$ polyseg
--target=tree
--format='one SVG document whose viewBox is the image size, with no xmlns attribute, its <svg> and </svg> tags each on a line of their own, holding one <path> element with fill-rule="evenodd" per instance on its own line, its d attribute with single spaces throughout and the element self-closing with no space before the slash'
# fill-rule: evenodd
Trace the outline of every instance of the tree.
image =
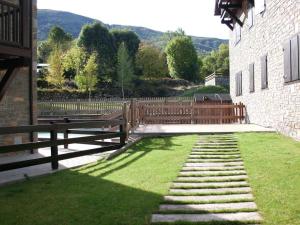
<svg viewBox="0 0 300 225">
<path fill-rule="evenodd" d="M 162 37 L 163 41 L 164 41 L 168 42 L 172 40 L 173 38 L 186 36 L 185 31 L 181 28 L 179 28 L 175 31 L 169 31 L 165 32 L 163 36 Z"/>
<path fill-rule="evenodd" d="M 130 56 L 133 62 L 138 51 L 140 43 L 140 40 L 136 33 L 132 31 L 126 30 L 113 30 L 111 32 L 114 38 L 116 45 L 117 49 L 119 49 L 120 45 L 124 42 L 127 48 L 129 56 Z"/>
<path fill-rule="evenodd" d="M 72 41 L 72 36 L 64 31 L 63 29 L 57 26 L 53 26 L 55 27 L 52 27 L 48 35 L 48 39 L 47 41 L 52 48 L 54 49 L 57 48 L 61 48 L 64 52 L 64 50 L 68 49 Z"/>
<path fill-rule="evenodd" d="M 88 58 L 88 53 L 82 48 L 75 45 L 68 51 L 64 57 L 63 63 L 65 72 L 68 74 L 70 78 L 74 78 L 75 76 L 80 74 L 84 69 L 89 57 Z"/>
<path fill-rule="evenodd" d="M 38 43 L 37 53 L 38 55 L 38 61 L 39 63 L 43 63 L 47 62 L 49 56 L 52 50 L 52 49 L 48 41 L 42 41 Z"/>
<path fill-rule="evenodd" d="M 201 76 L 205 77 L 215 72 L 227 76 L 229 75 L 229 49 L 228 45 L 224 44 L 221 44 L 218 49 L 217 51 L 213 51 L 209 54 L 205 56 L 202 57 L 202 63 L 203 65 L 201 69 Z"/>
<path fill-rule="evenodd" d="M 97 73 L 98 69 L 97 58 L 97 54 L 95 53 L 93 53 L 89 58 L 85 66 L 83 71 L 78 73 L 75 78 L 75 81 L 80 90 L 85 91 L 89 93 L 89 99 L 91 99 L 91 92 L 95 89 L 98 82 Z"/>
<path fill-rule="evenodd" d="M 48 64 L 50 65 L 48 75 L 47 73 L 46 78 L 47 82 L 53 85 L 58 88 L 62 88 L 64 85 L 65 81 L 63 65 L 62 60 L 63 62 L 63 55 L 61 50 L 59 49 L 55 49 L 51 54 L 49 57 Z"/>
<path fill-rule="evenodd" d="M 102 66 L 98 68 L 98 72 L 99 78 L 104 79 L 113 79 L 114 74 L 115 70 L 116 60 L 116 48 L 114 40 L 112 35 L 105 26 L 99 23 L 97 23 L 90 25 L 85 25 L 82 29 L 80 35 L 79 34 L 78 46 L 83 48 L 90 54 L 96 51 L 97 55 L 97 63 L 101 63 Z"/>
<path fill-rule="evenodd" d="M 168 44 L 165 51 L 167 56 L 168 65 L 171 77 L 175 78 L 179 78 L 191 81 L 195 81 L 199 80 L 199 69 L 197 53 L 195 48 L 190 37 L 184 36 L 180 36 L 172 39 Z"/>
<path fill-rule="evenodd" d="M 166 61 L 166 55 L 162 53 L 159 49 L 153 46 L 146 44 L 144 44 L 140 46 L 136 59 L 136 66 L 138 70 L 144 78 L 152 79 L 155 78 L 160 78 L 167 77 L 168 75 L 168 69 Z"/>
<path fill-rule="evenodd" d="M 118 61 L 117 68 L 118 76 L 117 85 L 121 88 L 123 100 L 125 98 L 125 94 L 124 92 L 125 88 L 129 89 L 132 85 L 132 82 L 134 75 L 132 64 L 132 62 L 129 56 L 125 43 L 122 43 L 119 48 L 118 51 Z"/>
</svg>

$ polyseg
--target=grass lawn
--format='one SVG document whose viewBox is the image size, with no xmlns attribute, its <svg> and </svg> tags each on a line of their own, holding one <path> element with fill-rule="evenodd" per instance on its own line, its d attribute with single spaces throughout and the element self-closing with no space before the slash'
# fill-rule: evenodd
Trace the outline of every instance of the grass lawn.
<svg viewBox="0 0 300 225">
<path fill-rule="evenodd" d="M 0 225 L 103 225 L 141 225 L 148 224 L 152 212 L 157 210 L 163 196 L 168 193 L 169 186 L 177 175 L 197 139 L 197 136 L 181 136 L 182 137 L 146 139 L 134 146 L 127 152 L 111 161 L 94 164 L 78 169 L 59 172 L 55 174 L 0 188 Z"/>
<path fill-rule="evenodd" d="M 253 190 L 259 209 L 263 216 L 265 221 L 265 225 L 300 225 L 300 143 L 297 142 L 289 138 L 275 134 L 252 134 L 237 134 L 238 139 L 239 138 L 241 151 L 250 180 L 250 184 Z"/>
</svg>

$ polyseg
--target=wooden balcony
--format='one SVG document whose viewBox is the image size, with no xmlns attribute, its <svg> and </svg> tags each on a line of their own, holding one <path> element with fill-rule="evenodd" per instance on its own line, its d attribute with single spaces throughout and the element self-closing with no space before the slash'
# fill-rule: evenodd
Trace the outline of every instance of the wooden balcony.
<svg viewBox="0 0 300 225">
<path fill-rule="evenodd" d="M 241 9 L 242 9 L 243 3 L 246 0 L 216 0 L 215 7 L 215 15 L 221 17 L 221 23 L 226 25 L 232 30 L 233 30 L 233 26 L 236 22 L 237 23 L 241 26 L 243 26 L 243 22 L 239 19 L 238 15 Z"/>
<path fill-rule="evenodd" d="M 30 0 L 9 1 L 0 0 L 0 58 L 3 59 L 19 57 L 31 58 L 32 50 L 31 42 L 32 36 L 32 4 Z"/>
</svg>

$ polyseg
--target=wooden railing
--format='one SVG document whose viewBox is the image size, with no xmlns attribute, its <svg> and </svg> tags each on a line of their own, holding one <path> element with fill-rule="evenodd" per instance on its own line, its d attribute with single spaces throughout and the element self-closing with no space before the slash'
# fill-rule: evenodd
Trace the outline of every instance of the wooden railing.
<svg viewBox="0 0 300 225">
<path fill-rule="evenodd" d="M 31 46 L 30 42 L 31 38 L 31 25 L 32 11 L 31 0 L 20 0 L 20 3 L 16 4 L 13 4 L 3 0 L 0 0 L 0 44 L 13 46 L 15 47 L 30 48 Z"/>
<path fill-rule="evenodd" d="M 20 144 L 0 146 L 0 153 L 8 153 L 50 147 L 51 149 L 51 156 L 47 157 L 27 160 L 2 164 L 0 166 L 0 171 L 10 170 L 25 167 L 47 163 L 51 162 L 52 169 L 58 169 L 59 163 L 58 165 L 59 160 L 63 160 L 82 156 L 92 154 L 118 149 L 125 145 L 127 135 L 125 129 L 126 125 L 124 120 L 112 120 L 108 121 L 89 121 L 81 122 L 67 121 L 46 125 L 18 126 L 20 127 L 0 127 L 0 135 L 9 135 L 25 133 L 31 134 L 41 132 L 46 132 L 50 133 L 50 140 L 44 140 Z M 101 146 L 99 148 L 62 154 L 58 155 L 58 146 L 65 146 L 75 143 L 81 143 Z M 89 136 L 70 138 L 65 135 L 71 133 L 82 134 L 89 135 Z M 114 127 L 119 126 L 118 131 L 105 131 L 98 128 L 109 127 Z M 119 143 L 111 142 L 104 142 L 104 139 L 119 138 Z M 64 133 L 64 138 L 62 139 L 58 139 L 58 133 Z M 88 130 L 93 128 L 96 130 Z M 84 129 L 86 130 L 79 130 Z"/>
<path fill-rule="evenodd" d="M 132 99 L 129 101 L 97 101 L 95 100 L 90 102 L 86 101 L 68 102 L 39 102 L 40 118 L 69 117 L 80 116 L 81 118 L 90 116 L 91 117 L 99 119 L 99 115 L 110 117 L 106 119 L 113 119 L 117 117 L 123 117 L 128 125 L 128 129 L 132 130 L 140 124 L 217 124 L 240 123 L 244 121 L 245 117 L 245 107 L 242 103 L 237 104 L 223 103 L 218 102 L 214 103 L 195 103 L 192 98 L 182 99 L 179 100 L 166 98 L 153 99 L 149 98 L 149 100 L 145 99 Z"/>
<path fill-rule="evenodd" d="M 144 103 L 138 105 L 139 117 L 139 123 L 142 124 L 219 124 L 242 123 L 245 118 L 245 106 L 242 104 L 197 104 L 193 102 L 188 103 L 170 103 L 164 104 L 152 103 L 142 104 Z"/>
</svg>

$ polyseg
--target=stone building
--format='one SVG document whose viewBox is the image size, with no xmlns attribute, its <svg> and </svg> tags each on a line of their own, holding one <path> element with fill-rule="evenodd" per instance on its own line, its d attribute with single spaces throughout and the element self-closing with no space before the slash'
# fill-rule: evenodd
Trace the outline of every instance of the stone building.
<svg viewBox="0 0 300 225">
<path fill-rule="evenodd" d="M 220 74 L 214 73 L 210 75 L 205 78 L 205 86 L 227 86 L 228 88 L 229 84 L 229 78 L 228 74 L 227 76 Z"/>
<path fill-rule="evenodd" d="M 36 40 L 37 22 L 36 18 L 37 8 L 37 4 L 36 0 L 0 0 L 0 127 L 15 126 L 30 125 L 36 123 L 36 82 L 35 77 L 36 69 Z M 20 135 L 14 136 L 0 136 L 0 145 L 5 144 L 23 143 L 29 141 L 34 138 L 34 135 Z"/>
<path fill-rule="evenodd" d="M 279 132 L 300 140 L 300 59 L 299 55 L 300 49 L 300 0 L 216 0 L 215 15 L 220 15 L 222 23 L 231 29 L 230 40 L 230 79 L 231 95 L 234 102 L 242 102 L 246 105 L 248 122 L 265 126 L 276 128 Z"/>
</svg>

